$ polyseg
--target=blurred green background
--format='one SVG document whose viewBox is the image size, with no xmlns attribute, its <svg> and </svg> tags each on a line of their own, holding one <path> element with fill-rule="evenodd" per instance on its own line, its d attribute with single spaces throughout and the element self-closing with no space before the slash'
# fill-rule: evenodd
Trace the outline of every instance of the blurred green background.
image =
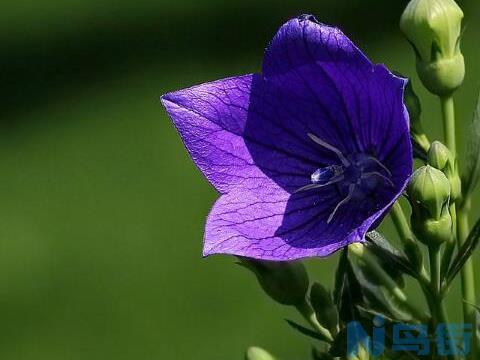
<svg viewBox="0 0 480 360">
<path fill-rule="evenodd" d="M 306 359 L 310 343 L 287 328 L 282 318 L 295 317 L 294 313 L 272 303 L 260 292 L 253 277 L 227 257 L 201 258 L 203 222 L 216 195 L 194 167 L 157 99 L 162 93 L 209 80 L 260 70 L 263 49 L 281 24 L 290 17 L 303 13 L 314 13 L 320 21 L 340 26 L 372 58 L 406 74 L 414 75 L 414 58 L 396 26 L 406 1 L 365 0 L 225 1 L 216 0 L 136 1 L 93 0 L 42 0 L 34 1 L 3 1 L 0 16 L 0 173 L 0 358 L 8 360 L 143 359 L 176 359 L 217 360 L 241 359 L 244 348 L 252 344 L 264 346 L 284 359 Z M 464 85 L 457 95 L 459 124 L 465 125 L 470 120 L 480 83 L 480 21 L 479 0 L 461 1 L 466 14 L 464 45 L 468 74 Z M 425 116 L 434 138 L 442 136 L 436 99 L 421 90 Z M 311 274 L 330 286 L 336 257 L 308 261 Z M 387 233 L 392 233 L 388 219 L 383 226 Z M 418 79 L 414 77 L 416 88 L 420 90 Z M 410 296 L 420 299 L 414 290 Z M 452 311 L 460 308 L 453 302 Z"/>
</svg>

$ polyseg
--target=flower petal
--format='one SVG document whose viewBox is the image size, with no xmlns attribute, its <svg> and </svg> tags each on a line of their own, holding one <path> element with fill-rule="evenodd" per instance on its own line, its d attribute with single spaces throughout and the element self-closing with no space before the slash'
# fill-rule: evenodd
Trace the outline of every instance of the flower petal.
<svg viewBox="0 0 480 360">
<path fill-rule="evenodd" d="M 193 160 L 211 183 L 222 193 L 228 192 L 233 188 L 239 187 L 248 189 L 256 186 L 268 177 L 274 178 L 277 183 L 289 188 L 291 192 L 308 183 L 312 172 L 333 155 L 328 153 L 321 157 L 322 148 L 318 153 L 303 127 L 295 125 L 298 116 L 297 103 L 282 104 L 282 97 L 270 92 L 259 75 L 246 75 L 212 82 L 162 96 L 162 102 L 176 126 Z M 277 119 L 290 119 L 287 126 Z"/>
<path fill-rule="evenodd" d="M 263 174 L 255 165 L 246 147 L 242 136 L 248 114 L 250 91 L 253 75 L 240 76 L 201 85 L 162 96 L 162 102 L 178 130 L 193 160 L 210 182 L 221 192 L 226 192 L 232 187 L 253 179 L 264 178 Z"/>
<path fill-rule="evenodd" d="M 306 15 L 289 21 L 281 27 L 266 51 L 263 68 L 263 76 L 271 86 L 280 89 L 288 89 L 292 101 L 299 99 L 317 109 L 316 113 L 323 115 L 316 128 L 316 135 L 347 153 L 370 153 L 380 159 L 384 153 L 396 146 L 400 142 L 405 145 L 403 140 L 408 132 L 408 119 L 405 115 L 403 103 L 403 91 L 405 80 L 394 76 L 382 65 L 374 65 L 366 57 L 339 29 L 318 23 L 313 16 Z M 409 152 L 406 146 L 405 152 Z"/>
<path fill-rule="evenodd" d="M 204 256 L 222 253 L 267 260 L 292 260 L 300 258 L 318 256 L 326 256 L 351 243 L 363 241 L 365 234 L 378 216 L 378 213 L 363 221 L 362 214 L 351 214 L 335 217 L 333 222 L 329 224 L 318 219 L 328 215 L 337 202 L 336 197 L 327 191 L 320 194 L 310 193 L 291 195 L 286 191 L 273 185 L 245 192 L 232 192 L 221 196 L 215 204 L 208 218 L 204 242 Z"/>
</svg>

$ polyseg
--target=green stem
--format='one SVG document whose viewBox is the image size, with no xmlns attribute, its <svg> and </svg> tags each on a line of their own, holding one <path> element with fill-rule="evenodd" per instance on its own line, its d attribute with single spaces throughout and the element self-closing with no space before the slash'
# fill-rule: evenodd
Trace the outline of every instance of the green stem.
<svg viewBox="0 0 480 360">
<path fill-rule="evenodd" d="M 390 213 L 392 220 L 397 231 L 403 243 L 407 243 L 413 240 L 413 236 L 409 225 L 407 219 L 404 214 L 401 205 L 397 200 L 393 206 Z"/>
<path fill-rule="evenodd" d="M 429 247 L 430 270 L 431 272 L 431 287 L 433 292 L 437 297 L 440 292 L 441 280 L 441 270 L 440 272 L 441 264 L 441 252 L 439 246 L 434 245 L 434 246 Z"/>
<path fill-rule="evenodd" d="M 457 242 L 456 231 L 452 231 L 452 235 L 449 241 L 445 245 L 445 249 L 442 260 L 442 264 L 441 268 L 442 280 L 448 269 L 452 260 L 456 247 Z M 457 223 L 456 206 L 453 202 L 450 207 L 450 214 L 452 219 L 453 229 L 457 229 Z"/>
<path fill-rule="evenodd" d="M 393 206 L 390 212 L 391 217 L 398 234 L 404 246 L 405 252 L 408 258 L 412 264 L 417 265 L 418 275 L 418 280 L 422 283 L 426 284 L 429 280 L 425 269 L 423 265 L 423 261 L 422 256 L 407 219 L 399 202 L 397 201 Z"/>
<path fill-rule="evenodd" d="M 442 297 L 440 293 L 441 285 L 441 259 L 442 259 L 440 246 L 431 246 L 429 249 L 429 253 L 431 277 L 431 289 L 430 293 L 425 295 L 434 297 L 428 302 L 431 307 L 432 315 L 437 325 L 440 323 L 449 324 L 448 317 Z M 450 342 L 449 347 L 452 349 L 457 349 L 453 339 L 449 334 L 448 338 Z M 448 355 L 448 359 L 453 360 L 458 360 L 459 358 L 456 354 Z"/>
<path fill-rule="evenodd" d="M 472 324 L 473 328 L 476 328 L 476 309 L 470 304 L 476 304 L 475 278 L 473 262 L 472 258 L 469 258 L 462 269 L 461 274 L 462 286 L 463 304 L 464 322 L 467 324 Z M 469 234 L 469 225 L 467 212 L 460 208 L 457 210 L 458 236 L 459 248 L 462 246 Z M 473 346 L 468 358 L 472 360 L 477 360 L 478 341 L 476 336 L 473 336 Z"/>
<path fill-rule="evenodd" d="M 454 158 L 456 158 L 455 119 L 455 113 L 453 96 L 440 97 L 443 119 L 445 141 L 447 146 L 450 150 Z M 462 293 L 464 301 L 472 303 L 476 303 L 475 290 L 475 278 L 474 273 L 473 260 L 470 258 L 461 270 L 462 286 Z M 468 216 L 468 207 L 457 208 L 456 214 L 457 220 L 457 239 L 459 247 L 464 243 L 469 233 Z M 463 306 L 465 323 L 471 323 L 475 328 L 475 310 L 469 305 L 464 303 Z M 477 350 L 476 339 L 474 339 L 472 349 L 468 357 L 469 360 L 477 360 L 476 351 Z"/>
<path fill-rule="evenodd" d="M 447 148 L 448 147 L 454 158 L 456 157 L 455 119 L 454 105 L 454 101 L 452 96 L 440 97 L 443 119 L 443 123 L 444 135 Z"/>
</svg>

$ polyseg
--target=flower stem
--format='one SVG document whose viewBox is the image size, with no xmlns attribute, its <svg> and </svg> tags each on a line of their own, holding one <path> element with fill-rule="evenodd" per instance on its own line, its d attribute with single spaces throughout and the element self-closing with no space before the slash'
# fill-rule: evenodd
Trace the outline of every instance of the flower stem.
<svg viewBox="0 0 480 360">
<path fill-rule="evenodd" d="M 449 325 L 448 315 L 447 314 L 442 296 L 440 292 L 441 288 L 441 250 L 440 246 L 435 245 L 429 247 L 430 270 L 431 274 L 431 294 L 435 298 L 428 302 L 431 307 L 432 314 L 437 325 L 441 323 Z M 448 339 L 449 343 L 449 348 L 456 349 L 456 346 L 452 337 L 449 334 Z M 459 359 L 456 353 L 448 356 L 448 359 L 453 360 Z"/>
<path fill-rule="evenodd" d="M 464 322 L 467 324 L 472 324 L 473 328 L 476 328 L 476 309 L 471 304 L 476 304 L 475 279 L 473 262 L 473 258 L 469 258 L 462 269 L 461 277 L 462 281 L 463 303 Z M 460 246 L 464 243 L 468 235 L 469 231 L 468 215 L 464 210 L 459 208 L 457 213 L 458 231 L 458 241 Z M 471 347 L 471 351 L 468 358 L 472 360 L 477 360 L 478 341 L 476 336 L 473 336 L 473 346 Z"/>
<path fill-rule="evenodd" d="M 412 233 L 410 227 L 400 204 L 397 200 L 393 206 L 390 213 L 392 220 L 397 231 L 403 243 L 407 243 L 412 241 Z"/>
<path fill-rule="evenodd" d="M 405 250 L 417 248 L 418 244 L 417 244 L 407 219 L 399 202 L 397 200 L 390 211 L 390 215 L 401 240 L 403 243 Z M 420 262 L 418 272 L 418 280 L 424 284 L 428 283 L 428 276 L 424 267 L 421 259 L 413 258 L 416 257 L 421 256 L 421 254 L 414 251 L 410 252 L 411 251 L 405 251 L 407 256 L 412 263 Z"/>
<path fill-rule="evenodd" d="M 472 304 L 476 303 L 475 290 L 475 281 L 473 260 L 469 259 L 465 264 L 461 271 L 463 300 L 464 322 L 472 324 L 475 327 L 476 320 L 475 315 L 475 310 L 469 305 L 464 302 L 467 302 Z M 443 124 L 445 140 L 447 146 L 450 150 L 455 159 L 456 158 L 455 121 L 455 113 L 453 96 L 449 95 L 450 96 L 440 97 L 443 119 Z M 459 247 L 464 243 L 468 235 L 469 230 L 468 219 L 468 207 L 458 207 L 456 213 L 457 221 L 457 239 Z M 472 350 L 468 356 L 469 360 L 476 360 L 476 339 L 474 339 L 474 346 L 472 346 Z"/>
<path fill-rule="evenodd" d="M 443 119 L 443 124 L 444 134 L 446 145 L 449 149 L 453 156 L 456 157 L 456 149 L 455 126 L 455 122 L 454 101 L 452 96 L 440 97 Z"/>
<path fill-rule="evenodd" d="M 439 246 L 435 245 L 436 246 L 429 247 L 430 270 L 431 272 L 431 286 L 434 293 L 438 295 L 440 291 L 441 281 L 441 274 L 440 270 L 441 262 L 441 252 Z"/>
<path fill-rule="evenodd" d="M 442 264 L 441 268 L 442 280 L 444 275 L 445 275 L 450 265 L 456 248 L 457 240 L 456 232 L 457 231 L 453 230 L 450 240 L 445 244 L 445 249 L 442 260 Z M 453 229 L 457 229 L 457 223 L 456 204 L 451 202 L 449 209 L 450 213 L 452 219 Z"/>
</svg>

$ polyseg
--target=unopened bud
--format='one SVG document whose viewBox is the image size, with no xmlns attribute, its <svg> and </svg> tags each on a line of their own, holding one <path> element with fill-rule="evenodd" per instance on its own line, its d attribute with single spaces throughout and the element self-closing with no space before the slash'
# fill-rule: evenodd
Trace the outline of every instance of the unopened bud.
<svg viewBox="0 0 480 360">
<path fill-rule="evenodd" d="M 452 222 L 449 210 L 450 190 L 450 184 L 444 173 L 432 166 L 426 165 L 415 171 L 409 184 L 407 190 L 412 207 L 412 214 L 411 221 L 413 230 L 417 238 L 428 245 L 432 243 L 441 243 L 449 240 L 451 236 L 452 226 Z"/>
<path fill-rule="evenodd" d="M 250 347 L 246 352 L 245 356 L 245 360 L 275 360 L 275 358 L 266 351 L 258 347 Z"/>
<path fill-rule="evenodd" d="M 454 0 L 411 0 L 407 6 L 401 18 L 400 27 L 414 48 L 416 55 L 417 72 L 425 87 L 431 92 L 437 95 L 448 95 L 462 84 L 465 73 L 464 59 L 460 49 L 461 25 L 463 17 L 463 12 Z"/>
<path fill-rule="evenodd" d="M 434 141 L 431 145 L 427 156 L 428 164 L 444 172 L 450 183 L 451 189 L 451 201 L 455 202 L 455 201 L 461 197 L 461 180 L 458 174 L 456 160 L 452 154 L 447 147 L 438 141 Z"/>
<path fill-rule="evenodd" d="M 296 306 L 304 303 L 309 286 L 309 278 L 306 270 L 304 266 L 301 262 L 283 262 L 263 261 L 246 258 L 240 258 L 239 264 L 253 271 L 257 278 L 263 290 L 275 301 L 281 304 Z"/>
</svg>

